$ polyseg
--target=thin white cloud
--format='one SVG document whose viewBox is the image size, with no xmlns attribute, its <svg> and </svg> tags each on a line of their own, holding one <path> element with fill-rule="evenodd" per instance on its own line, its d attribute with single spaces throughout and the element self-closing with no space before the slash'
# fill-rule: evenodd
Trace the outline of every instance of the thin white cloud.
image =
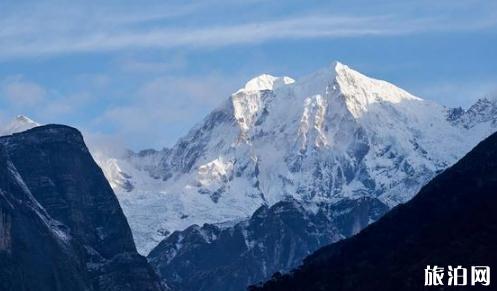
<svg viewBox="0 0 497 291">
<path fill-rule="evenodd" d="M 414 12 L 395 7 L 360 13 L 356 7 L 362 7 L 355 0 L 352 10 L 332 9 L 294 9 L 288 13 L 269 12 L 260 14 L 261 9 L 245 9 L 242 14 L 211 15 L 219 7 L 234 5 L 231 0 L 212 1 L 212 0 L 185 3 L 178 0 L 176 4 L 167 4 L 144 6 L 142 2 L 135 7 L 124 5 L 109 6 L 106 2 L 92 4 L 85 1 L 82 5 L 70 6 L 61 6 L 61 2 L 38 2 L 10 11 L 0 4 L 0 60 L 21 57 L 53 56 L 86 52 L 99 52 L 118 51 L 122 52 L 115 61 L 116 68 L 127 73 L 145 73 L 154 78 L 134 92 L 135 88 L 112 97 L 106 95 L 112 90 L 103 90 L 113 85 L 112 77 L 97 73 L 87 73 L 77 78 L 76 86 L 63 93 L 54 92 L 55 88 L 45 89 L 37 84 L 21 78 L 17 80 L 11 79 L 9 84 L 0 82 L 0 96 L 8 99 L 10 107 L 1 108 L 0 118 L 9 116 L 15 111 L 26 113 L 24 109 L 48 101 L 34 111 L 41 122 L 59 122 L 62 118 L 75 115 L 84 111 L 92 112 L 93 123 L 86 124 L 90 131 L 99 131 L 103 128 L 126 140 L 131 147 L 140 148 L 145 143 L 157 147 L 174 143 L 177 136 L 181 136 L 194 122 L 199 120 L 212 108 L 217 105 L 242 83 L 246 76 L 208 74 L 194 77 L 172 77 L 172 73 L 188 66 L 187 59 L 174 55 L 187 49 L 223 47 L 237 45 L 250 45 L 279 40 L 325 39 L 368 37 L 384 37 L 439 32 L 477 31 L 497 27 L 497 15 L 490 9 L 482 9 L 477 13 L 461 13 L 472 7 L 477 10 L 479 1 L 435 1 L 438 7 L 435 13 L 417 13 L 419 7 L 413 7 Z M 440 95 L 458 101 L 453 104 L 459 104 L 471 96 L 480 97 L 481 83 L 468 86 L 461 84 L 436 84 L 413 91 L 429 99 L 437 99 Z M 161 52 L 164 58 L 132 52 L 142 49 L 178 49 Z M 94 109 L 107 102 L 99 102 L 98 98 L 115 98 L 109 107 Z M 422 0 L 417 4 L 425 10 L 430 10 L 433 1 Z M 391 6 L 403 6 L 407 4 L 391 0 Z M 256 1 L 259 7 L 268 1 L 252 0 L 251 5 Z M 450 8 L 447 13 L 440 13 L 446 8 Z M 157 74 L 170 75 L 157 78 Z"/>
<path fill-rule="evenodd" d="M 291 16 L 263 21 L 257 18 L 252 21 L 235 22 L 231 20 L 221 24 L 215 22 L 195 23 L 176 21 L 167 21 L 179 16 L 186 19 L 200 9 L 206 9 L 205 5 L 193 4 L 192 3 L 165 8 L 147 9 L 138 13 L 134 11 L 105 8 L 101 9 L 72 9 L 68 11 L 52 8 L 56 13 L 44 7 L 43 12 L 36 13 L 32 9 L 5 16 L 0 22 L 0 58 L 66 54 L 74 53 L 156 48 L 157 49 L 185 47 L 190 48 L 219 47 L 244 44 L 251 44 L 286 39 L 325 38 L 329 39 L 338 38 L 372 36 L 387 36 L 439 31 L 453 31 L 478 30 L 497 26 L 496 15 L 487 15 L 474 18 L 444 17 L 408 17 L 402 14 L 349 16 L 318 13 Z"/>
<path fill-rule="evenodd" d="M 267 41 L 269 39 L 318 37 L 338 37 L 392 33 L 392 28 L 379 27 L 374 23 L 379 23 L 381 19 L 375 18 L 316 17 L 311 16 L 302 18 L 250 23 L 228 26 L 213 26 L 205 28 L 169 28 L 150 28 L 144 29 L 128 28 L 120 29 L 112 28 L 90 29 L 90 31 L 74 32 L 69 29 L 65 31 L 52 31 L 35 33 L 31 32 L 25 33 L 12 31 L 12 35 L 3 35 L 1 42 L 5 44 L 0 47 L 0 56 L 24 56 L 81 52 L 108 51 L 112 50 L 142 48 L 168 48 L 185 46 L 191 47 L 220 46 Z"/>
<path fill-rule="evenodd" d="M 109 82 L 109 77 L 101 74 L 95 75 L 85 74 L 87 75 L 80 75 L 77 79 L 84 85 L 85 89 L 81 90 L 74 89 L 67 93 L 62 93 L 47 87 L 28 79 L 21 75 L 8 76 L 0 81 L 0 103 L 7 118 L 13 118 L 15 115 L 32 113 L 30 116 L 44 123 L 59 122 L 59 118 L 63 117 L 72 116 L 79 111 L 83 109 L 88 109 L 98 101 L 98 97 L 92 92 L 100 89 Z"/>
<path fill-rule="evenodd" d="M 153 59 L 139 58 L 135 56 L 128 56 L 121 58 L 119 58 L 116 62 L 117 67 L 124 72 L 129 73 L 162 73 L 170 71 L 184 69 L 187 65 L 187 59 L 182 55 L 174 55 L 172 56 L 164 56 L 163 59 L 168 59 L 168 61 Z"/>
</svg>

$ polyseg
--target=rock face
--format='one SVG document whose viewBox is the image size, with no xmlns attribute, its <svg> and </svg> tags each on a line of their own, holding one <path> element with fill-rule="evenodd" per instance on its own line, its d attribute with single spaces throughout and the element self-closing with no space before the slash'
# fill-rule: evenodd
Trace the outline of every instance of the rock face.
<svg viewBox="0 0 497 291">
<path fill-rule="evenodd" d="M 249 284 L 266 279 L 276 271 L 287 271 L 299 264 L 304 257 L 320 247 L 353 234 L 377 219 L 389 208 L 378 200 L 373 198 L 363 198 L 355 200 L 344 200 L 332 205 L 309 206 L 295 200 L 278 202 L 271 207 L 262 206 L 248 219 L 229 227 L 206 224 L 201 227 L 194 225 L 183 231 L 175 232 L 157 246 L 148 256 L 150 262 L 173 290 L 184 291 L 202 290 L 207 291 L 223 290 L 228 291 L 245 290 Z"/>
<path fill-rule="evenodd" d="M 448 119 L 455 124 L 462 126 L 466 128 L 473 128 L 483 124 L 489 124 L 495 128 L 497 125 L 497 98 L 481 98 L 467 110 L 464 110 L 460 108 L 451 109 Z"/>
<path fill-rule="evenodd" d="M 445 267 L 444 285 L 447 286 L 447 266 L 490 266 L 491 270 L 497 268 L 497 134 L 493 134 L 453 166 L 442 173 L 422 188 L 418 195 L 409 202 L 395 208 L 378 221 L 355 236 L 323 248 L 307 258 L 302 266 L 288 275 L 277 275 L 270 281 L 259 287 L 254 287 L 250 290 L 292 291 L 303 290 L 426 290 L 424 284 L 424 270 L 428 264 Z M 491 288 L 478 285 L 474 287 L 447 287 L 448 289 L 465 290 L 473 288 L 480 290 Z"/>
<path fill-rule="evenodd" d="M 0 252 L 15 264 L 19 270 L 18 274 L 0 282 L 6 287 L 1 290 L 41 290 L 29 286 L 36 286 L 37 282 L 22 277 L 25 270 L 39 272 L 41 277 L 45 279 L 46 290 L 161 290 L 158 278 L 144 258 L 137 253 L 129 227 L 116 197 L 102 172 L 90 155 L 78 130 L 65 126 L 49 125 L 39 127 L 20 133 L 0 138 L 0 144 L 4 152 L 5 163 L 2 168 L 6 181 L 15 180 L 19 185 L 12 191 L 8 183 L 2 189 L 3 200 L 0 232 L 3 236 L 0 240 L 4 250 Z M 50 269 L 51 260 L 60 259 L 68 268 L 59 267 L 55 261 Z M 1 274 L 7 274 L 10 270 L 9 266 L 2 266 Z M 39 268 L 38 261 L 44 261 L 48 268 Z M 48 233 L 41 239 L 35 239 L 44 233 Z M 23 205 L 19 209 L 15 203 Z M 17 260 L 20 256 L 26 260 Z"/>
<path fill-rule="evenodd" d="M 85 271 L 85 266 L 78 261 L 75 255 L 82 251 L 78 244 L 73 244 L 66 228 L 59 222 L 52 219 L 30 193 L 19 174 L 9 159 L 2 145 L 0 145 L 0 290 L 91 290 L 91 284 Z"/>
</svg>

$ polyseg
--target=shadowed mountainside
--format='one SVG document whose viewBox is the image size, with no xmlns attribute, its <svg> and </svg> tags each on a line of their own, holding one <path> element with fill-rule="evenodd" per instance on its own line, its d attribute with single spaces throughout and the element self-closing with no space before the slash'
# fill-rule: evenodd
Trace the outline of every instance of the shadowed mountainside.
<svg viewBox="0 0 497 291">
<path fill-rule="evenodd" d="M 273 279 L 261 286 L 254 286 L 249 290 L 308 290 L 424 290 L 424 270 L 427 265 L 449 266 L 489 266 L 495 270 L 497 265 L 497 134 L 493 134 L 453 166 L 432 180 L 409 202 L 395 208 L 377 222 L 371 225 L 354 237 L 322 248 L 306 259 L 301 267 L 287 275 L 275 274 Z M 450 290 L 462 290 L 456 286 L 451 286 Z"/>
<path fill-rule="evenodd" d="M 56 125 L 48 125 L 0 138 L 0 277 L 0 290 L 161 290 L 159 280 L 145 259 L 137 253 L 127 221 L 112 190 L 100 169 L 94 161 L 84 143 L 83 138 L 77 130 L 66 126 Z"/>
</svg>

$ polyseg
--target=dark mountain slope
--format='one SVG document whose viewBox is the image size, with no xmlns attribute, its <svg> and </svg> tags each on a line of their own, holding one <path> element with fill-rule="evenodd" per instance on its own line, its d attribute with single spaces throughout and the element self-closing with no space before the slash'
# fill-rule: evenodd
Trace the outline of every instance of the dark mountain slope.
<svg viewBox="0 0 497 291">
<path fill-rule="evenodd" d="M 125 217 L 111 188 L 100 169 L 93 160 L 84 143 L 83 138 L 78 131 L 64 126 L 36 127 L 26 132 L 2 138 L 10 158 L 33 195 L 46 210 L 52 218 L 58 220 L 71 228 L 71 233 L 89 244 L 104 256 L 111 256 L 122 251 L 134 251 L 132 236 Z"/>
<path fill-rule="evenodd" d="M 375 198 L 365 197 L 357 200 L 345 200 L 329 205 L 313 205 L 316 211 L 309 211 L 304 203 L 293 200 L 279 202 L 270 207 L 262 206 L 248 219 L 229 227 L 205 224 L 201 227 L 196 225 L 190 227 L 183 231 L 177 231 L 161 242 L 148 256 L 150 262 L 157 272 L 174 290 L 189 291 L 201 290 L 206 291 L 232 291 L 245 290 L 249 285 L 268 278 L 276 271 L 287 271 L 299 265 L 303 258 L 322 246 L 351 235 L 362 229 L 388 211 L 388 207 Z"/>
<path fill-rule="evenodd" d="M 335 290 L 424 290 L 424 269 L 426 265 L 453 266 L 489 265 L 495 271 L 497 260 L 497 133 L 481 143 L 455 165 L 442 173 L 425 186 L 410 202 L 395 208 L 381 219 L 352 238 L 324 247 L 306 259 L 301 267 L 289 275 L 277 275 L 261 287 L 254 287 L 250 290 Z M 449 290 L 460 290 L 453 286 Z M 437 290 L 436 286 L 429 290 Z"/>
<path fill-rule="evenodd" d="M 76 251 L 70 241 L 65 239 L 67 234 L 60 224 L 50 218 L 44 210 L 36 201 L 20 179 L 16 169 L 8 159 L 3 147 L 0 146 L 0 290 L 89 290 L 89 285 L 86 278 L 84 268 L 72 254 Z"/>
<path fill-rule="evenodd" d="M 85 278 L 91 290 L 160 290 L 159 280 L 144 258 L 137 253 L 128 224 L 115 196 L 100 168 L 96 165 L 84 143 L 82 136 L 77 130 L 66 126 L 49 125 L 39 127 L 20 133 L 0 138 L 0 143 L 5 150 L 9 160 L 19 173 L 19 180 L 25 183 L 26 190 L 32 194 L 32 198 L 52 221 L 56 221 L 64 228 L 70 238 L 68 243 L 72 249 L 68 251 L 81 270 L 80 275 Z M 29 238 L 25 239 L 27 249 L 40 249 L 45 245 Z M 43 269 L 53 276 L 64 276 L 66 273 L 57 274 Z M 68 290 L 57 286 L 52 290 Z M 32 231 L 40 231 L 37 227 Z"/>
</svg>

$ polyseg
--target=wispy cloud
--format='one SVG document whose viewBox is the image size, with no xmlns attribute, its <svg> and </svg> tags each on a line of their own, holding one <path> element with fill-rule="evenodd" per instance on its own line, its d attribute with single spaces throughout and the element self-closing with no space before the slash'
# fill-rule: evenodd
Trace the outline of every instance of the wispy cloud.
<svg viewBox="0 0 497 291">
<path fill-rule="evenodd" d="M 118 68 L 124 72 L 129 73 L 163 73 L 169 71 L 175 70 L 179 70 L 187 66 L 187 59 L 183 55 L 179 54 L 166 57 L 163 58 L 168 60 L 168 61 L 146 58 L 141 58 L 134 56 L 128 56 L 120 58 L 115 62 Z"/>
<path fill-rule="evenodd" d="M 27 0 L 23 1 L 0 1 L 0 119 L 7 119 L 18 113 L 27 114 L 42 123 L 55 122 L 69 123 L 94 134 L 125 140 L 130 147 L 137 149 L 150 146 L 160 147 L 172 143 L 246 81 L 249 76 L 263 72 L 288 74 L 297 76 L 324 65 L 333 58 L 339 58 L 374 76 L 378 72 L 383 72 L 385 76 L 406 75 L 415 94 L 452 106 L 471 104 L 471 97 L 479 97 L 492 90 L 495 79 L 482 79 L 491 71 L 494 76 L 493 53 L 485 49 L 487 35 L 489 48 L 495 41 L 497 23 L 497 2 L 482 0 L 429 0 L 407 1 L 385 0 L 372 3 L 368 0 L 333 1 L 325 0 L 308 1 L 246 0 L 151 0 L 146 3 L 126 0 L 90 1 L 79 0 L 67 1 L 60 0 L 46 1 Z M 463 68 L 468 68 L 468 63 L 484 62 L 491 58 L 487 67 L 475 64 L 467 73 L 438 71 L 437 67 L 456 67 L 459 59 Z M 449 75 L 452 80 L 431 80 L 436 71 Z M 425 66 L 433 73 L 429 76 L 419 73 L 419 66 Z M 473 32 L 481 42 L 474 46 L 468 32 Z M 299 48 L 308 48 L 307 54 L 300 54 Z M 331 39 L 341 42 L 316 42 Z M 437 39 L 419 36 L 442 36 Z M 284 45 L 272 45 L 276 41 Z"/>
<path fill-rule="evenodd" d="M 325 38 L 338 38 L 372 36 L 387 36 L 439 31 L 477 30 L 497 26 L 497 20 L 493 16 L 461 19 L 457 17 L 417 18 L 399 14 L 345 15 L 317 12 L 290 16 L 267 20 L 237 21 L 231 20 L 221 24 L 214 21 L 198 22 L 185 22 L 184 19 L 192 18 L 198 10 L 206 7 L 197 3 L 171 5 L 167 7 L 162 6 L 135 11 L 129 8 L 125 10 L 106 7 L 99 9 L 72 7 L 68 11 L 52 7 L 53 12 L 45 7 L 39 8 L 42 13 L 31 9 L 10 14 L 5 12 L 0 23 L 0 57 L 28 57 L 32 56 L 65 54 L 83 52 L 95 52 L 151 48 L 162 49 L 184 47 L 189 48 L 220 47 L 232 45 L 251 44 L 286 39 Z"/>
<path fill-rule="evenodd" d="M 15 75 L 6 77 L 0 80 L 0 106 L 4 112 L 10 112 L 10 117 L 20 114 L 35 113 L 30 116 L 40 122 L 45 123 L 55 123 L 60 122 L 60 118 L 69 116 L 73 116 L 82 110 L 88 110 L 99 98 L 90 91 L 103 88 L 109 81 L 109 77 L 102 75 L 80 75 L 77 79 L 86 86 L 84 90 L 73 90 L 69 93 L 62 93 L 52 88 L 48 88 L 21 75 Z"/>
</svg>

